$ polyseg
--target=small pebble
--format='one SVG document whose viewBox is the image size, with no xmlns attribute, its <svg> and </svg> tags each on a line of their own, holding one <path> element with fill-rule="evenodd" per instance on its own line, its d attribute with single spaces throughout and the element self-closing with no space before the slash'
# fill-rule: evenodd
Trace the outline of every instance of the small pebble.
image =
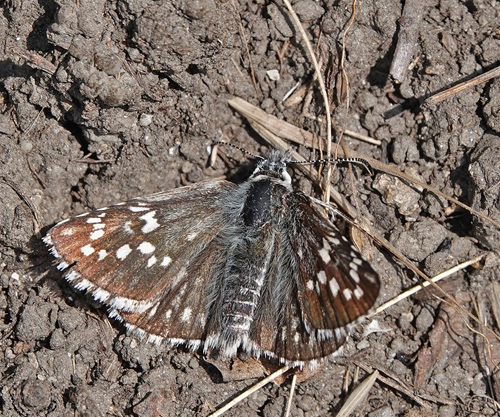
<svg viewBox="0 0 500 417">
<path fill-rule="evenodd" d="M 270 80 L 274 81 L 278 81 L 280 78 L 280 76 L 279 71 L 274 69 L 275 70 L 270 70 L 266 72 L 266 73 Z"/>
<path fill-rule="evenodd" d="M 141 114 L 139 118 L 139 125 L 144 127 L 149 126 L 152 122 L 153 116 L 149 114 Z"/>
<path fill-rule="evenodd" d="M 21 140 L 20 143 L 20 147 L 22 152 L 25 153 L 30 153 L 33 148 L 33 144 L 31 141 L 27 140 Z"/>
</svg>

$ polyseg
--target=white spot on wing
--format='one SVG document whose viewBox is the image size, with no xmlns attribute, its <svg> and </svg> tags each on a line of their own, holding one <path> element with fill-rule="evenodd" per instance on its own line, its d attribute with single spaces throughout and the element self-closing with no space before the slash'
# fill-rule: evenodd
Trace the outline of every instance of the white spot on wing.
<svg viewBox="0 0 500 417">
<path fill-rule="evenodd" d="M 337 246 L 340 245 L 340 240 L 337 238 L 333 237 L 329 237 L 329 239 L 328 240 L 333 244 Z"/>
<path fill-rule="evenodd" d="M 155 250 L 155 246 L 150 243 L 146 241 L 144 241 L 139 245 L 137 249 L 143 254 L 149 254 L 154 252 Z"/>
<path fill-rule="evenodd" d="M 121 260 L 124 260 L 132 251 L 132 250 L 128 244 L 121 246 L 116 252 L 116 257 Z"/>
<path fill-rule="evenodd" d="M 356 270 L 354 269 L 350 269 L 349 274 L 351 278 L 352 278 L 354 282 L 358 283 L 360 282 L 360 278 Z"/>
<path fill-rule="evenodd" d="M 157 260 L 155 256 L 152 256 L 152 257 L 148 259 L 147 268 L 151 267 L 155 264 Z"/>
<path fill-rule="evenodd" d="M 319 252 L 319 254 L 325 264 L 327 264 L 331 261 L 331 257 L 330 256 L 329 251 L 324 248 L 322 248 Z"/>
<path fill-rule="evenodd" d="M 192 312 L 191 308 L 185 308 L 185 309 L 182 314 L 181 319 L 181 321 L 185 322 L 189 320 L 190 320 Z"/>
<path fill-rule="evenodd" d="M 327 264 L 331 261 L 331 259 L 330 255 L 331 247 L 326 239 L 323 238 L 323 247 L 319 252 L 320 255 L 324 263 Z"/>
<path fill-rule="evenodd" d="M 101 219 L 96 217 L 91 217 L 86 220 L 86 223 L 92 224 L 93 223 L 100 223 L 101 221 Z"/>
<path fill-rule="evenodd" d="M 82 247 L 81 250 L 81 251 L 84 256 L 88 256 L 95 252 L 95 249 L 89 244 L 87 245 Z"/>
<path fill-rule="evenodd" d="M 130 221 L 126 221 L 123 225 L 122 227 L 125 232 L 130 234 L 134 234 L 134 231 L 130 228 L 132 222 Z"/>
<path fill-rule="evenodd" d="M 356 287 L 356 289 L 354 291 L 354 296 L 358 299 L 362 298 L 363 294 L 364 296 L 364 292 L 360 287 Z"/>
<path fill-rule="evenodd" d="M 308 290 L 313 291 L 314 289 L 314 284 L 312 280 L 309 280 L 306 284 Z"/>
<path fill-rule="evenodd" d="M 320 283 L 322 284 L 326 284 L 327 280 L 326 274 L 325 271 L 322 270 L 318 272 L 317 277 Z"/>
<path fill-rule="evenodd" d="M 334 297 L 335 295 L 335 298 L 338 294 L 340 288 L 336 279 L 334 278 L 330 280 L 329 285 L 331 291 Z"/>
<path fill-rule="evenodd" d="M 104 230 L 96 230 L 90 233 L 90 239 L 92 240 L 96 240 L 100 238 L 105 234 Z"/>
<path fill-rule="evenodd" d="M 198 232 L 193 232 L 189 234 L 188 234 L 186 239 L 189 241 L 191 241 L 195 239 L 195 238 L 198 234 Z"/>
<path fill-rule="evenodd" d="M 172 261 L 172 260 L 169 256 L 165 256 L 162 261 L 160 265 L 160 266 L 167 267 Z"/>
<path fill-rule="evenodd" d="M 142 207 L 130 206 L 129 209 L 130 211 L 135 212 L 140 212 L 149 210 L 150 209 L 146 207 Z"/>
<path fill-rule="evenodd" d="M 343 293 L 346 300 L 347 301 L 351 300 L 353 294 L 351 290 L 347 288 L 343 290 Z"/>
<path fill-rule="evenodd" d="M 365 279 L 366 277 L 369 281 L 370 282 L 374 284 L 378 283 L 378 281 L 377 276 L 371 273 L 367 272 L 365 272 L 364 277 Z"/>
<path fill-rule="evenodd" d="M 66 228 L 61 231 L 61 235 L 64 236 L 72 236 L 74 234 L 75 230 L 73 227 L 68 227 L 70 228 Z"/>
<path fill-rule="evenodd" d="M 140 217 L 140 219 L 143 219 L 146 223 L 141 229 L 143 233 L 148 233 L 154 230 L 160 226 L 155 217 L 156 211 L 151 211 Z"/>
<path fill-rule="evenodd" d="M 108 254 L 106 250 L 103 249 L 98 252 L 98 261 L 100 261 L 104 259 Z"/>
</svg>

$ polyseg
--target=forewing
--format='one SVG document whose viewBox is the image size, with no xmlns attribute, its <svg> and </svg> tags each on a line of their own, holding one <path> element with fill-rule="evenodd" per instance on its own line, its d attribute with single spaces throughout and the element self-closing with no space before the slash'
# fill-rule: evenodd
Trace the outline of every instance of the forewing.
<svg viewBox="0 0 500 417">
<path fill-rule="evenodd" d="M 94 211 L 60 223 L 51 229 L 44 240 L 50 246 L 53 253 L 60 261 L 59 269 L 69 268 L 65 277 L 75 288 L 88 291 L 98 300 L 108 304 L 111 308 L 133 313 L 151 312 L 163 295 L 182 289 L 182 282 L 193 279 L 185 272 L 189 266 L 225 225 L 229 220 L 222 206 L 225 195 L 233 190 L 235 185 L 225 181 L 212 181 L 179 188 L 168 192 L 160 193 Z M 208 280 L 208 276 L 194 278 Z"/>
</svg>

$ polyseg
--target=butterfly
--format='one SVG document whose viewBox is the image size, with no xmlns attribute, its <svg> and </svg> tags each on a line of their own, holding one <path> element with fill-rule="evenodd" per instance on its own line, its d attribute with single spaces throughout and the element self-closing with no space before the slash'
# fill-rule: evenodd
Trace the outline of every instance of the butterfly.
<svg viewBox="0 0 500 417">
<path fill-rule="evenodd" d="M 339 352 L 354 325 L 373 308 L 380 290 L 380 281 L 376 272 L 329 218 L 322 202 L 293 188 L 287 165 L 293 162 L 288 152 L 271 150 L 266 157 L 260 159 L 252 175 L 239 185 L 224 180 L 206 181 L 99 209 L 58 223 L 43 239 L 58 262 L 58 268 L 65 271 L 65 278 L 75 289 L 85 291 L 109 308 L 109 316 L 123 322 L 132 332 L 153 342 L 167 341 L 172 346 L 183 344 L 192 350 L 215 351 L 223 356 L 234 357 L 240 351 L 255 357 L 269 357 L 291 366 L 314 366 L 321 359 Z"/>
</svg>

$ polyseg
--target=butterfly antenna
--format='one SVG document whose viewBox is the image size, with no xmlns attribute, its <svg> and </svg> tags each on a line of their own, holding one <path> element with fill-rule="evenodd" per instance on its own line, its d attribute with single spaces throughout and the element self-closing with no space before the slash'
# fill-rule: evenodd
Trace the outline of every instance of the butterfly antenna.
<svg viewBox="0 0 500 417">
<path fill-rule="evenodd" d="M 240 151 L 245 154 L 251 157 L 258 159 L 266 159 L 261 156 L 257 155 L 256 155 L 250 152 L 243 148 L 228 142 L 224 141 L 216 141 L 215 144 L 214 149 L 215 147 L 214 152 L 218 151 L 217 150 L 217 145 L 222 145 L 229 146 Z"/>
<path fill-rule="evenodd" d="M 369 162 L 362 158 L 332 158 L 328 159 L 318 159 L 314 160 L 296 161 L 291 161 L 291 163 L 300 164 L 312 164 L 319 163 L 323 164 L 328 163 L 351 163 L 355 164 L 360 165 L 368 172 L 370 176 L 373 176 L 373 170 Z"/>
</svg>

